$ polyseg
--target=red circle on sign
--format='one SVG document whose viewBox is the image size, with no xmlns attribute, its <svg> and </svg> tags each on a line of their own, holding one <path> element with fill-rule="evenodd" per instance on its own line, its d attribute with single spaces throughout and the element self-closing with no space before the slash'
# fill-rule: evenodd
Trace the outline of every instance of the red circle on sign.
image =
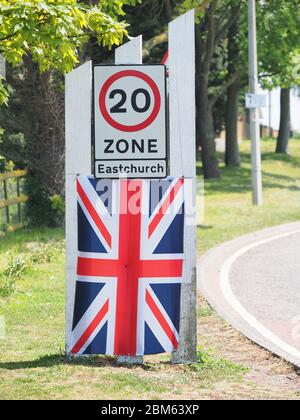
<svg viewBox="0 0 300 420">
<path fill-rule="evenodd" d="M 154 81 L 147 75 L 139 71 L 133 70 L 126 70 L 119 72 L 109 78 L 104 84 L 100 92 L 99 99 L 99 103 L 101 112 L 105 120 L 114 128 L 120 131 L 131 132 L 141 131 L 151 125 L 158 115 L 161 107 L 161 96 L 158 88 Z M 146 82 L 150 87 L 153 93 L 154 97 L 154 107 L 152 112 L 148 118 L 144 122 L 131 126 L 126 125 L 119 123 L 112 118 L 107 109 L 105 100 L 109 89 L 113 83 L 120 79 L 125 77 L 135 77 L 140 79 Z"/>
</svg>

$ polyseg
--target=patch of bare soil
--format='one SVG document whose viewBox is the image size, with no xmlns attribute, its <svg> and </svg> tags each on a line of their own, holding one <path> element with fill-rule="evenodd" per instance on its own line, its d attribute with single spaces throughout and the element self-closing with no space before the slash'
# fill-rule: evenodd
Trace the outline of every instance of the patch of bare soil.
<svg viewBox="0 0 300 420">
<path fill-rule="evenodd" d="M 199 306 L 203 315 L 200 314 L 198 327 L 199 335 L 199 344 L 205 348 L 209 348 L 220 357 L 223 357 L 237 364 L 241 365 L 250 370 L 245 374 L 243 382 L 236 384 L 222 383 L 217 384 L 210 393 L 210 398 L 221 399 L 240 399 L 255 400 L 259 399 L 276 400 L 300 400 L 300 371 L 290 364 L 282 359 L 255 344 L 243 336 L 218 316 L 215 312 L 211 310 L 204 298 L 199 297 Z"/>
</svg>

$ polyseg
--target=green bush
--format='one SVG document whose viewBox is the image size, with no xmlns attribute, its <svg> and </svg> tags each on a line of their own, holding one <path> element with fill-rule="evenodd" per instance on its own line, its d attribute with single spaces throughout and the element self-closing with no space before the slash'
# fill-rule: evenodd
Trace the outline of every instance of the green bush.
<svg viewBox="0 0 300 420">
<path fill-rule="evenodd" d="M 30 227 L 39 227 L 43 226 L 52 227 L 59 227 L 63 226 L 64 220 L 64 199 L 59 195 L 49 196 L 45 186 L 29 173 L 26 180 L 25 192 L 29 198 L 28 202 L 26 204 L 26 220 Z"/>
<path fill-rule="evenodd" d="M 65 218 L 65 202 L 64 198 L 61 195 L 57 194 L 52 197 L 50 197 L 52 211 L 54 220 L 57 227 L 63 226 Z"/>
<path fill-rule="evenodd" d="M 10 161 L 7 161 L 7 160 L 4 156 L 0 155 L 0 173 L 9 172 L 13 171 L 15 169 L 15 165 L 14 162 Z"/>
</svg>

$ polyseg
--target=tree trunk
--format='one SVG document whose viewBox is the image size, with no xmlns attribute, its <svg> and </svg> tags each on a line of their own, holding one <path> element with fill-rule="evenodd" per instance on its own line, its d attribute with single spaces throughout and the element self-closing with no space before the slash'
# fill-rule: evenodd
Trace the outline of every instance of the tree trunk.
<svg viewBox="0 0 300 420">
<path fill-rule="evenodd" d="M 226 166 L 240 166 L 240 157 L 238 139 L 238 129 L 237 125 L 238 119 L 238 108 L 240 88 L 239 85 L 239 80 L 229 87 L 227 93 L 226 116 L 226 145 L 225 160 Z"/>
<path fill-rule="evenodd" d="M 213 119 L 213 112 L 212 107 L 209 102 L 209 93 L 208 78 L 209 66 L 206 66 L 207 71 L 203 71 L 202 53 L 201 46 L 201 40 L 202 34 L 198 25 L 196 25 L 196 87 L 197 117 L 196 128 L 197 126 L 197 149 L 201 148 L 201 155 L 203 167 L 203 174 L 205 179 L 219 178 L 221 175 L 218 165 L 218 161 L 216 152 L 215 137 L 215 133 Z"/>
<path fill-rule="evenodd" d="M 38 67 L 29 57 L 25 57 L 23 78 L 19 82 L 19 95 L 22 105 L 20 117 L 20 130 L 24 133 L 26 141 L 26 154 L 29 171 L 32 175 L 41 185 L 45 186 L 46 190 L 49 195 L 64 194 L 64 95 L 59 86 L 60 81 L 55 82 L 55 78 L 53 73 L 48 72 L 41 74 Z"/>
<path fill-rule="evenodd" d="M 288 88 L 282 89 L 281 90 L 281 109 L 280 126 L 279 135 L 277 141 L 276 153 L 288 153 L 288 145 L 291 133 L 291 121 L 290 98 L 290 89 Z"/>
<path fill-rule="evenodd" d="M 238 121 L 239 96 L 240 90 L 240 80 L 239 77 L 230 85 L 227 90 L 226 117 L 226 145 L 225 160 L 226 166 L 240 166 L 240 157 L 238 141 L 238 131 L 237 127 Z M 228 80 L 231 80 L 234 76 L 240 72 L 238 67 L 240 60 L 240 46 L 237 40 L 237 35 L 239 31 L 239 20 L 237 19 L 235 23 L 228 29 Z"/>
<path fill-rule="evenodd" d="M 165 4 L 164 2 L 165 8 L 165 12 L 168 23 L 169 22 L 172 20 L 173 11 L 172 7 L 171 2 L 170 0 L 165 0 Z"/>
<path fill-rule="evenodd" d="M 206 99 L 205 88 L 201 88 L 203 89 L 199 89 L 198 96 L 199 99 L 198 103 L 197 132 L 198 144 L 200 144 L 201 150 L 201 155 L 203 167 L 203 174 L 205 179 L 212 179 L 220 177 L 220 171 L 218 167 L 218 161 L 216 151 L 215 138 L 215 134 L 213 120 L 212 110 L 208 103 Z"/>
</svg>

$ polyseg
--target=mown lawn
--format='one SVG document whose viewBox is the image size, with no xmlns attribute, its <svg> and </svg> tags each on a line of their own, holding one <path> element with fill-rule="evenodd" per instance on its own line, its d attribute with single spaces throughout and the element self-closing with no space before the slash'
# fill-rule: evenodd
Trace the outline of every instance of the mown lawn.
<svg viewBox="0 0 300 420">
<path fill-rule="evenodd" d="M 227 397 L 235 397 L 242 387 L 246 396 L 254 398 L 259 389 L 248 377 L 248 368 L 221 356 L 214 346 L 205 330 L 205 326 L 214 313 L 207 306 L 199 307 L 199 344 L 205 344 L 205 350 L 199 348 L 199 363 L 189 367 L 169 365 L 169 357 L 147 358 L 145 366 L 132 368 L 118 367 L 112 358 L 79 359 L 70 363 L 64 358 L 64 321 L 65 265 L 63 230 L 38 229 L 31 231 L 24 230 L 0 236 L 0 296 L 0 314 L 6 321 L 6 339 L 0 338 L 0 399 L 128 399 L 132 398 L 143 399 L 209 398 L 222 397 L 225 388 Z M 291 157 L 273 156 L 274 142 L 263 141 L 263 161 L 265 196 L 265 205 L 261 208 L 251 207 L 251 189 L 249 155 L 249 143 L 245 142 L 242 147 L 243 166 L 239 169 L 231 170 L 224 169 L 222 180 L 206 182 L 205 219 L 198 231 L 200 253 L 219 243 L 245 233 L 269 226 L 300 219 L 300 141 L 291 142 Z M 7 276 L 12 283 L 11 290 L 4 288 L 1 293 L 1 284 Z"/>
</svg>

